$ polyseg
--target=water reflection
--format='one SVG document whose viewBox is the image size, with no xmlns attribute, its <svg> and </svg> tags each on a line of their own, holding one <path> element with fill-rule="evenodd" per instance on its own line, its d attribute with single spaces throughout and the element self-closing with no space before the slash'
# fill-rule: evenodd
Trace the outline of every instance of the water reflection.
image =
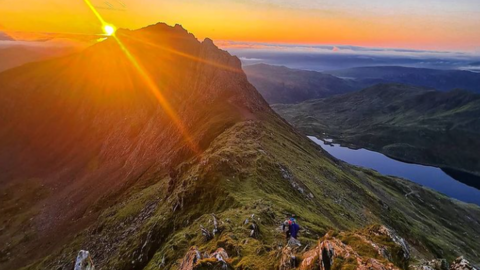
<svg viewBox="0 0 480 270">
<path fill-rule="evenodd" d="M 312 136 L 308 137 L 333 156 L 348 163 L 359 166 L 373 169 L 385 175 L 391 175 L 404 178 L 425 186 L 462 201 L 473 203 L 480 205 L 480 190 L 474 188 L 458 181 L 441 169 L 434 167 L 408 163 L 402 162 L 388 157 L 380 153 L 364 149 L 355 150 L 335 144 L 329 142 L 325 142 Z M 472 177 L 471 175 L 462 173 L 463 174 L 456 174 L 455 178 L 467 177 Z"/>
</svg>

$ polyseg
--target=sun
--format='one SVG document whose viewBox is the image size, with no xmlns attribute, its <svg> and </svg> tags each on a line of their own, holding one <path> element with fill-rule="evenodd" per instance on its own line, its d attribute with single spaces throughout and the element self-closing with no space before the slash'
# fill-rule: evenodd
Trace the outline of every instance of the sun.
<svg viewBox="0 0 480 270">
<path fill-rule="evenodd" d="M 115 33 L 116 30 L 114 26 L 110 25 L 105 25 L 103 28 L 103 29 L 106 34 L 106 35 L 111 36 Z"/>
</svg>

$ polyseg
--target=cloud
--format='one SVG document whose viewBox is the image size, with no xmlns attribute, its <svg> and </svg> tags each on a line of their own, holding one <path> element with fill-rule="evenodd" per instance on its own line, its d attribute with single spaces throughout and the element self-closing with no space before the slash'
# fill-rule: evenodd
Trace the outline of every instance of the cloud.
<svg viewBox="0 0 480 270">
<path fill-rule="evenodd" d="M 396 57 L 394 56 L 402 57 L 435 58 L 441 57 L 456 58 L 468 58 L 474 56 L 480 56 L 479 52 L 468 52 L 446 51 L 424 50 L 390 48 L 368 47 L 345 45 L 319 45 L 297 44 L 270 43 L 225 41 L 214 41 L 218 46 L 226 50 L 253 50 L 295 52 L 304 52 L 322 54 L 333 54 L 331 53 L 350 55 L 359 55 L 359 57 L 378 56 L 382 55 Z"/>
<path fill-rule="evenodd" d="M 81 34 L 63 33 L 37 32 L 4 31 L 0 31 L 0 48 L 19 46 L 35 48 L 71 48 L 80 49 L 85 48 L 95 43 L 99 38 L 104 36 L 98 35 Z"/>
<path fill-rule="evenodd" d="M 102 35 L 97 35 L 77 33 L 63 33 L 41 32 L 34 32 L 12 31 L 8 31 L 7 34 L 12 37 L 16 40 L 21 41 L 36 41 L 40 42 L 45 41 L 49 41 L 55 39 L 68 39 L 78 41 L 90 41 L 98 39 Z"/>
<path fill-rule="evenodd" d="M 243 61 L 246 62 L 257 62 L 265 60 L 261 58 L 247 57 L 239 57 L 239 58 L 243 63 Z"/>
</svg>

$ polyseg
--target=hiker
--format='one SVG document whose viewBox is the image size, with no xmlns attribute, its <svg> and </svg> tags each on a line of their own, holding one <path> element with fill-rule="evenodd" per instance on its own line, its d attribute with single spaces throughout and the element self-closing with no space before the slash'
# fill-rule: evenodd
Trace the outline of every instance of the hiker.
<svg viewBox="0 0 480 270">
<path fill-rule="evenodd" d="M 290 237 L 290 229 L 291 221 L 287 216 L 287 219 L 283 222 L 282 227 L 283 232 L 285 232 L 286 240 L 288 241 Z"/>
<path fill-rule="evenodd" d="M 289 232 L 292 238 L 297 239 L 298 233 L 300 228 L 298 224 L 297 224 L 295 219 L 292 217 L 290 220 Z"/>
</svg>

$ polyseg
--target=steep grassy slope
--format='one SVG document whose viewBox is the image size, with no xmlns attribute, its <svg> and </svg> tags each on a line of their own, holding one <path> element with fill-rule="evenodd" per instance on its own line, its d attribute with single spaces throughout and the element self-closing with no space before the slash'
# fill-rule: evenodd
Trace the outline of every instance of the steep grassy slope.
<svg viewBox="0 0 480 270">
<path fill-rule="evenodd" d="M 160 266 L 176 269 L 179 261 L 192 245 L 203 251 L 212 252 L 219 247 L 225 248 L 231 257 L 235 268 L 242 269 L 273 269 L 278 262 L 278 247 L 284 245 L 284 237 L 279 228 L 286 214 L 294 214 L 303 228 L 300 239 L 304 245 L 314 246 L 317 240 L 329 230 L 359 229 L 370 224 L 381 223 L 393 228 L 409 242 L 417 259 L 442 257 L 452 259 L 462 253 L 474 260 L 479 249 L 479 235 L 480 209 L 475 206 L 455 202 L 444 196 L 405 180 L 381 176 L 374 172 L 353 167 L 330 158 L 311 142 L 305 139 L 280 121 L 251 120 L 236 124 L 217 137 L 201 157 L 182 163 L 170 177 L 148 176 L 150 181 L 119 201 L 114 207 L 106 210 L 88 230 L 80 234 L 58 254 L 54 253 L 42 263 L 28 267 L 41 269 L 46 268 L 68 267 L 80 248 L 87 249 L 93 254 L 93 258 L 100 268 L 117 269 L 156 269 Z M 219 223 L 219 233 L 211 240 L 205 240 L 200 230 L 202 226 L 212 232 L 214 217 Z M 252 221 L 259 227 L 259 237 L 250 237 Z M 413 196 L 404 196 L 414 190 Z"/>
<path fill-rule="evenodd" d="M 275 66 L 264 64 L 256 64 L 243 67 L 249 80 L 270 104 L 281 103 L 296 103 L 311 99 L 316 99 L 345 93 L 361 89 L 361 86 L 350 80 L 344 80 L 334 76 L 314 71 L 297 70 L 281 66 Z"/>
<path fill-rule="evenodd" d="M 477 173 L 480 173 L 480 160 L 478 156 L 480 149 L 480 143 L 478 139 L 480 135 L 480 95 L 458 90 L 443 93 L 410 86 L 391 84 L 381 84 L 358 92 L 326 99 L 315 100 L 296 105 L 277 105 L 273 108 L 292 124 L 308 134 L 334 138 L 337 141 L 354 146 L 372 149 L 402 160 Z"/>
<path fill-rule="evenodd" d="M 34 63 L 0 73 L 0 187 L 2 191 L 0 220 L 2 231 L 0 242 L 7 243 L 1 247 L 1 260 L 15 265 L 48 254 L 53 249 L 67 242 L 73 234 L 91 224 L 103 210 L 110 206 L 116 198 L 127 192 L 147 174 L 168 175 L 173 167 L 193 156 L 199 155 L 219 133 L 239 121 L 253 117 L 255 113 L 270 110 L 263 99 L 249 83 L 240 68 L 240 61 L 219 49 L 208 39 L 202 42 L 179 26 L 173 27 L 160 24 L 134 31 L 118 31 L 117 36 L 129 53 L 125 53 L 113 37 L 78 54 L 44 62 Z"/>
<path fill-rule="evenodd" d="M 0 74 L 0 150 L 0 185 L 2 192 L 0 212 L 1 232 L 0 269 L 70 269 L 79 249 L 89 250 L 98 269 L 178 269 L 180 260 L 193 245 L 210 253 L 220 247 L 225 248 L 231 257 L 231 266 L 237 269 L 273 269 L 279 262 L 278 249 L 286 241 L 279 227 L 287 214 L 294 214 L 303 228 L 300 239 L 308 251 L 329 229 L 342 230 L 359 229 L 371 224 L 385 224 L 407 240 L 416 259 L 439 257 L 452 259 L 462 254 L 476 263 L 480 247 L 480 208 L 460 203 L 405 180 L 382 176 L 375 172 L 354 167 L 334 159 L 276 115 L 248 82 L 238 59 L 215 47 L 209 39 L 200 42 L 182 28 L 160 24 L 135 31 L 119 31 L 117 35 L 135 59 L 134 64 L 112 39 L 100 43 L 77 55 L 14 69 Z M 203 237 L 201 227 L 213 232 L 216 220 L 218 229 L 213 237 Z M 169 108 L 155 92 L 159 91 L 169 102 Z M 168 112 L 168 108 L 176 111 L 176 119 Z M 149 80 L 134 68 L 139 66 Z M 356 239 L 343 239 L 353 245 Z"/>
</svg>

